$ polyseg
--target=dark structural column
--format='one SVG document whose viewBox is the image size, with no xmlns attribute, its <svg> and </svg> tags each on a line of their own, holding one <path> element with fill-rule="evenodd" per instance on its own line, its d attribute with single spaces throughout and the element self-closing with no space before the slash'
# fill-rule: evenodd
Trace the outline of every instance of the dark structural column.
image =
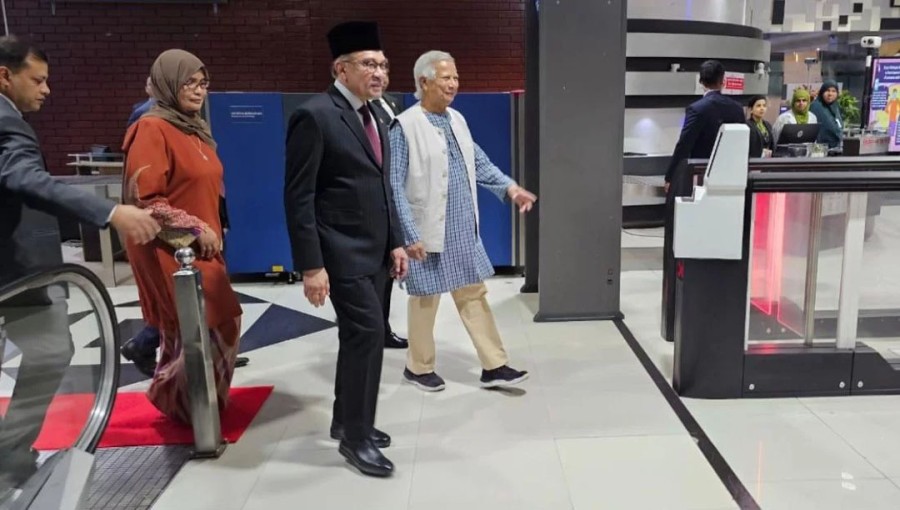
<svg viewBox="0 0 900 510">
<path fill-rule="evenodd" d="M 539 106 L 540 102 L 539 81 L 540 72 L 539 59 L 539 43 L 538 0 L 526 0 L 525 35 L 525 53 L 526 57 L 525 82 L 525 97 L 524 170 L 524 186 L 540 197 L 539 146 Z M 525 282 L 521 290 L 525 293 L 538 293 L 539 259 L 539 219 L 541 203 L 539 199 L 532 211 L 525 216 Z"/>
<path fill-rule="evenodd" d="M 539 308 L 535 321 L 556 321 L 610 319 L 620 316 L 620 291 L 622 184 L 625 81 L 626 4 L 624 0 L 578 1 L 567 0 L 542 0 L 539 5 L 539 104 L 540 219 L 539 256 L 541 263 L 539 278 Z"/>
</svg>

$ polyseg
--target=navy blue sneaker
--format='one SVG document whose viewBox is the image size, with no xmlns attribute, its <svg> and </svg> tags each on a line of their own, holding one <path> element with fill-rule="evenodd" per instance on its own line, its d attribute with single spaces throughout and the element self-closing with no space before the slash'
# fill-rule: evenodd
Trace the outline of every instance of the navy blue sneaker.
<svg viewBox="0 0 900 510">
<path fill-rule="evenodd" d="M 426 373 L 428 374 L 417 375 L 413 373 L 407 368 L 405 367 L 403 375 L 406 381 L 424 391 L 429 392 L 437 392 L 445 389 L 445 381 L 434 372 Z"/>
<path fill-rule="evenodd" d="M 514 385 L 526 380 L 529 376 L 528 371 L 520 371 L 513 369 L 507 365 L 505 365 L 492 370 L 483 370 L 480 381 L 483 388 L 505 387 Z"/>
</svg>

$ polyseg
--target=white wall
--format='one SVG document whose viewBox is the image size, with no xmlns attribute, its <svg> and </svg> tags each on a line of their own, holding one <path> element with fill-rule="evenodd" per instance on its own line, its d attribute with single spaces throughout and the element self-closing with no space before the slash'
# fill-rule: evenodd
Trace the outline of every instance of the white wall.
<svg viewBox="0 0 900 510">
<path fill-rule="evenodd" d="M 685 113 L 685 108 L 676 108 L 672 109 L 625 109 L 624 142 L 624 151 L 651 154 L 669 154 L 673 152 L 679 136 Z"/>
</svg>

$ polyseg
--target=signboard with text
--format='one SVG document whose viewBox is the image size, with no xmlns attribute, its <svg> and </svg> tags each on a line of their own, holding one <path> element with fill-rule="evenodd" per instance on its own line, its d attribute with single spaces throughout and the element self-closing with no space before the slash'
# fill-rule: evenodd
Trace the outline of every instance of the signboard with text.
<svg viewBox="0 0 900 510">
<path fill-rule="evenodd" d="M 890 135 L 889 152 L 900 152 L 900 130 L 897 129 L 898 117 L 900 117 L 900 58 L 879 58 L 874 61 L 872 67 L 872 82 L 871 99 L 869 111 L 869 128 L 886 132 Z"/>
<path fill-rule="evenodd" d="M 730 72 L 726 72 L 725 77 L 724 86 L 722 90 L 722 94 L 736 95 L 740 95 L 744 93 L 745 83 L 745 77 L 743 73 Z"/>
</svg>

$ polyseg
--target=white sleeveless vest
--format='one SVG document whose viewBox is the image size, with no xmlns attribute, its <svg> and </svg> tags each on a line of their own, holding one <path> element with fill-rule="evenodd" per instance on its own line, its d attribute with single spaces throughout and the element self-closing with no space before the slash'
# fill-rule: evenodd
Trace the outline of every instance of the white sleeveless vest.
<svg viewBox="0 0 900 510">
<path fill-rule="evenodd" d="M 406 194 L 419 235 L 426 251 L 434 253 L 442 252 L 444 247 L 448 190 L 449 154 L 449 143 L 443 130 L 431 124 L 420 104 L 418 103 L 395 117 L 403 129 L 409 150 L 409 168 L 405 185 Z M 477 197 L 474 142 L 463 115 L 448 107 L 451 128 L 463 155 L 475 213 L 476 229 L 479 221 Z"/>
</svg>

